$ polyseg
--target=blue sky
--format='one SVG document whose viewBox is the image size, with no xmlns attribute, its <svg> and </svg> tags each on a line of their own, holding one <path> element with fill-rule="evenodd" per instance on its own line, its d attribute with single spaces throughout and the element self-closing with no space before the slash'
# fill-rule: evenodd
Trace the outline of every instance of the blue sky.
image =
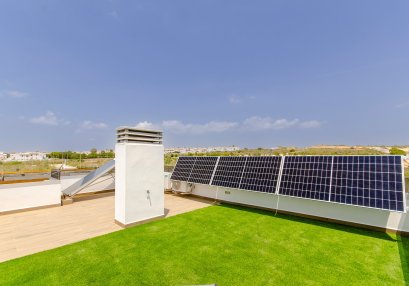
<svg viewBox="0 0 409 286">
<path fill-rule="evenodd" d="M 409 1 L 331 1 L 327 0 L 295 1 L 177 1 L 0 1 L 0 119 L 2 123 L 0 151 L 45 150 L 87 150 L 91 148 L 113 148 L 116 126 L 135 125 L 164 129 L 166 147 L 236 145 L 244 147 L 269 147 L 281 145 L 304 146 L 315 144 L 409 144 L 408 122 L 409 118 Z"/>
</svg>

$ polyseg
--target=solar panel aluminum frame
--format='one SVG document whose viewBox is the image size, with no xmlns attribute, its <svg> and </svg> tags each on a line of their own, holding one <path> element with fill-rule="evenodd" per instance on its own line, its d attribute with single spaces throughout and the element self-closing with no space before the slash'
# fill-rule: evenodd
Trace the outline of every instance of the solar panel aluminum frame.
<svg viewBox="0 0 409 286">
<path fill-rule="evenodd" d="M 405 157 L 401 156 L 402 175 L 402 183 L 403 199 L 403 203 L 404 209 L 403 213 L 406 213 L 408 210 L 406 194 L 406 188 L 405 173 L 404 162 L 404 158 Z"/>
<path fill-rule="evenodd" d="M 217 159 L 214 170 L 213 171 L 213 175 L 212 173 L 211 179 L 209 185 L 212 185 L 213 180 L 218 166 L 220 160 L 220 156 L 218 156 Z"/>
<path fill-rule="evenodd" d="M 248 156 L 246 156 L 246 160 L 245 160 L 243 168 L 240 179 L 239 186 L 240 187 L 242 185 L 244 173 L 245 173 L 245 170 L 247 166 L 248 160 Z M 251 191 L 250 189 L 249 191 Z"/>
<path fill-rule="evenodd" d="M 281 156 L 282 158 L 280 167 L 280 171 L 278 177 L 279 175 L 278 179 L 277 186 L 275 194 L 278 195 L 280 195 L 280 189 L 282 176 L 283 168 L 285 162 L 286 156 Z"/>
</svg>

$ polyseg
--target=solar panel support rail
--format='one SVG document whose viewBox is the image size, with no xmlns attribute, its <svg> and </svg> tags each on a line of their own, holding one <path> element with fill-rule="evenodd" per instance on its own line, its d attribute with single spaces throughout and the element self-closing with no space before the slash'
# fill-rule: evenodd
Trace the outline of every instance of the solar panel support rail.
<svg viewBox="0 0 409 286">
<path fill-rule="evenodd" d="M 215 174 L 220 160 L 220 156 L 218 156 L 215 166 L 214 170 L 213 171 L 211 179 L 209 185 L 212 185 Z"/>
<path fill-rule="evenodd" d="M 280 170 L 278 175 L 278 179 L 277 183 L 276 190 L 275 194 L 278 195 L 280 194 L 280 190 L 282 175 L 284 166 L 285 158 L 286 158 L 285 156 L 281 156 Z"/>
<path fill-rule="evenodd" d="M 242 184 L 244 173 L 247 165 L 248 159 L 248 157 L 246 157 L 246 160 L 245 160 L 241 176 L 238 188 L 240 189 L 240 188 Z"/>
<path fill-rule="evenodd" d="M 330 182 L 329 191 L 328 202 L 331 202 L 332 189 L 333 179 L 333 172 L 334 160 L 334 156 L 332 156 L 331 168 L 330 177 Z"/>
<path fill-rule="evenodd" d="M 403 196 L 403 203 L 404 211 L 407 211 L 408 209 L 407 205 L 406 192 L 406 186 L 405 177 L 404 160 L 402 155 L 401 157 L 401 165 L 403 169 L 402 170 L 402 180 Z"/>
</svg>

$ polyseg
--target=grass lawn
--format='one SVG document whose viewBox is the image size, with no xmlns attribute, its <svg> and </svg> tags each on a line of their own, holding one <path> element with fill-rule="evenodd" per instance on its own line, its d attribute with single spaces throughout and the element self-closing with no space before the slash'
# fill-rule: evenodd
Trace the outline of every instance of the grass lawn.
<svg viewBox="0 0 409 286">
<path fill-rule="evenodd" d="M 281 215 L 275 216 L 268 212 L 224 205 L 210 207 L 156 222 L 143 225 L 67 246 L 0 264 L 0 285 L 183 285 L 216 283 L 220 285 L 401 285 L 409 284 L 409 239 L 327 223 Z"/>
</svg>

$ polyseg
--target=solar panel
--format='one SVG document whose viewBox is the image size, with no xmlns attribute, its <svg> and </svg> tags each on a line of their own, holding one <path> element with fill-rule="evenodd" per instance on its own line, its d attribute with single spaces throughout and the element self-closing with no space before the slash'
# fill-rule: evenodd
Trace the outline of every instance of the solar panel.
<svg viewBox="0 0 409 286">
<path fill-rule="evenodd" d="M 238 189 L 239 188 L 244 169 L 246 161 L 247 161 L 247 157 L 220 157 L 215 173 L 212 183 L 212 185 L 217 186 L 232 188 Z"/>
<path fill-rule="evenodd" d="M 196 157 L 179 157 L 178 161 L 172 174 L 171 178 L 172 180 L 181 181 L 188 181 L 194 165 L 195 161 L 196 161 Z"/>
<path fill-rule="evenodd" d="M 331 181 L 332 156 L 287 156 L 284 162 L 279 190 L 279 194 L 282 195 L 309 199 L 329 201 Z"/>
<path fill-rule="evenodd" d="M 280 171 L 282 157 L 248 157 L 247 160 L 239 188 L 241 189 L 260 192 L 269 193 L 275 193 Z"/>
<path fill-rule="evenodd" d="M 402 160 L 400 156 L 338 156 L 334 158 L 332 189 L 331 201 L 339 203 L 395 211 L 405 211 L 404 206 L 404 192 L 403 179 Z"/>
<path fill-rule="evenodd" d="M 197 157 L 188 180 L 189 182 L 201 184 L 210 184 L 211 179 L 218 159 L 218 157 Z"/>
<path fill-rule="evenodd" d="M 115 169 L 115 160 L 111 160 L 106 163 L 97 169 L 91 172 L 84 177 L 62 190 L 63 193 L 67 195 L 72 196 L 78 193 L 97 180 L 105 175 L 110 173 L 111 172 Z"/>
</svg>

